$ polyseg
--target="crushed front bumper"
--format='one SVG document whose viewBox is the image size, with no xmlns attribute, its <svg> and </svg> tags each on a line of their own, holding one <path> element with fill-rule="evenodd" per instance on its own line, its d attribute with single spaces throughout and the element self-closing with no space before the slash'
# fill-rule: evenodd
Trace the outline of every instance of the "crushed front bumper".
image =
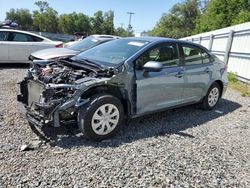
<svg viewBox="0 0 250 188">
<path fill-rule="evenodd" d="M 29 122 L 36 125 L 42 126 L 46 124 L 51 124 L 55 127 L 60 127 L 60 119 L 66 119 L 74 116 L 75 113 L 79 107 L 87 103 L 88 99 L 81 99 L 82 90 L 76 90 L 74 94 L 70 97 L 59 98 L 55 99 L 46 100 L 46 96 L 49 92 L 53 92 L 53 90 L 60 88 L 72 88 L 76 87 L 75 85 L 61 84 L 48 84 L 46 85 L 36 81 L 27 78 L 20 83 L 20 93 L 17 97 L 17 100 L 21 103 L 25 110 L 24 114 Z M 48 100 L 50 102 L 44 102 Z"/>
</svg>

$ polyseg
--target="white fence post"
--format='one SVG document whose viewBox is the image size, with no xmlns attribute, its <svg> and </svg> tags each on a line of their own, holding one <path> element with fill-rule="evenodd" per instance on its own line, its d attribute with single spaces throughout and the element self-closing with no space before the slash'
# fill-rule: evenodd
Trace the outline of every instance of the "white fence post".
<svg viewBox="0 0 250 188">
<path fill-rule="evenodd" d="M 200 36 L 198 39 L 198 43 L 201 44 L 202 37 Z"/>
<path fill-rule="evenodd" d="M 211 51 L 212 50 L 213 42 L 214 35 L 212 33 L 210 36 L 209 44 L 209 48 L 207 48 Z"/>
<path fill-rule="evenodd" d="M 230 53 L 233 40 L 234 32 L 232 29 L 229 33 L 229 37 L 228 38 L 225 52 L 224 61 L 225 64 L 228 64 L 229 57 Z"/>
</svg>

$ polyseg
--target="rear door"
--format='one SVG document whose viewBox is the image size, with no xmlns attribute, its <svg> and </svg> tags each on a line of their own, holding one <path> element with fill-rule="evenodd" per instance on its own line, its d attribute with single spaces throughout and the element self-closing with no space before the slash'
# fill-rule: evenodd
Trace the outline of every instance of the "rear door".
<svg viewBox="0 0 250 188">
<path fill-rule="evenodd" d="M 8 31 L 0 31 L 0 62 L 7 62 L 9 57 L 8 58 L 9 54 L 9 45 L 7 40 L 8 38 Z"/>
<path fill-rule="evenodd" d="M 204 50 L 201 48 L 195 45 L 187 44 L 181 44 L 180 47 L 180 51 L 182 55 L 184 62 L 185 73 L 184 80 L 185 78 L 184 98 L 185 102 L 196 102 L 200 100 L 204 95 L 212 77 L 212 68 L 213 64 L 211 61 L 210 55 Z"/>
<path fill-rule="evenodd" d="M 134 62 L 135 66 L 136 79 L 137 91 L 137 114 L 143 114 L 166 108 L 177 105 L 182 103 L 183 92 L 184 86 L 184 72 L 183 68 L 180 64 L 178 49 L 176 43 L 164 43 L 151 48 L 145 52 Z M 157 61 L 163 64 L 163 69 L 159 72 L 147 72 L 143 69 L 143 65 L 149 61 Z"/>
</svg>

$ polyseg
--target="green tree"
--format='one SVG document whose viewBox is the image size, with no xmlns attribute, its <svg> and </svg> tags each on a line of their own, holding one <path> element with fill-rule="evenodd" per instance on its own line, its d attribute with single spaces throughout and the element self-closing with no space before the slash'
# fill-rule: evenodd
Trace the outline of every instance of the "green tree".
<svg viewBox="0 0 250 188">
<path fill-rule="evenodd" d="M 91 20 L 93 31 L 92 29 L 93 33 L 98 34 L 103 34 L 105 30 L 104 27 L 104 20 L 103 13 L 102 11 L 98 11 L 93 15 L 95 16 L 91 18 Z"/>
<path fill-rule="evenodd" d="M 64 14 L 59 16 L 59 23 L 58 21 L 59 27 L 59 31 L 63 33 L 72 34 L 75 32 L 82 32 L 91 33 L 92 27 L 90 22 L 90 18 L 82 13 L 77 14 L 77 13 L 74 12 L 70 14 Z"/>
<path fill-rule="evenodd" d="M 6 13 L 6 19 L 8 19 L 14 21 L 18 23 L 20 28 L 24 30 L 31 30 L 33 21 L 32 16 L 32 15 L 28 9 L 10 9 L 10 11 Z"/>
<path fill-rule="evenodd" d="M 196 27 L 195 32 L 198 33 L 205 32 L 230 26 L 236 24 L 244 23 L 245 22 L 250 21 L 250 2 L 247 0 L 223 0 L 225 1 L 217 0 L 213 0 L 209 2 L 207 7 L 203 14 L 200 17 L 196 25 Z"/>
<path fill-rule="evenodd" d="M 134 36 L 133 31 L 129 31 L 127 30 L 122 27 L 117 27 L 119 28 L 114 29 L 114 35 L 122 37 Z"/>
<path fill-rule="evenodd" d="M 250 10 L 241 10 L 238 15 L 238 16 L 233 19 L 232 23 L 233 25 L 238 24 L 244 23 L 245 22 L 249 22 L 250 20 Z"/>
<path fill-rule="evenodd" d="M 123 27 L 119 27 L 115 29 L 114 34 L 118 36 L 125 37 L 127 36 L 127 32 Z"/>
<path fill-rule="evenodd" d="M 41 13 L 45 12 L 43 11 L 49 8 L 49 3 L 45 1 L 39 1 L 35 2 L 35 6 L 36 4 L 39 8 L 40 12 Z"/>
<path fill-rule="evenodd" d="M 77 14 L 75 18 L 74 25 L 76 29 L 76 31 L 81 32 L 91 33 L 92 31 L 92 27 L 90 22 L 90 18 L 86 15 L 82 13 L 78 13 L 80 14 Z"/>
<path fill-rule="evenodd" d="M 59 25 L 59 32 L 63 33 L 72 34 L 74 33 L 75 29 L 75 28 L 71 26 L 74 26 L 74 18 L 72 14 L 74 13 L 71 14 L 63 14 L 59 16 L 58 27 Z"/>
<path fill-rule="evenodd" d="M 175 4 L 171 9 L 169 14 L 163 14 L 163 15 L 160 20 L 153 29 L 150 33 L 150 34 L 154 36 L 158 36 L 176 38 L 180 38 L 186 36 L 191 35 L 195 29 L 196 21 L 199 15 L 199 8 L 198 1 L 196 0 L 187 0 L 182 3 Z"/>
<path fill-rule="evenodd" d="M 114 24 L 114 12 L 110 10 L 111 11 L 106 12 L 98 11 L 94 14 L 94 16 L 90 18 L 92 27 L 92 33 L 97 34 L 110 34 L 110 35 L 114 34 L 114 29 L 115 31 Z"/>
<path fill-rule="evenodd" d="M 39 11 L 34 11 L 33 14 L 33 29 L 36 30 L 46 32 L 58 32 L 58 15 L 57 11 L 50 7 L 49 8 L 49 4 L 47 2 L 43 2 L 39 1 L 35 3 L 39 8 Z"/>
<path fill-rule="evenodd" d="M 27 30 L 31 30 L 46 32 L 52 32 L 54 33 L 59 32 L 67 34 L 72 34 L 75 32 L 85 32 L 88 34 L 109 34 L 111 35 L 117 33 L 122 36 L 130 36 L 134 33 L 131 31 L 127 31 L 122 28 L 115 29 L 114 24 L 114 12 L 110 10 L 107 12 L 97 11 L 92 18 L 82 13 L 76 13 L 74 12 L 70 14 L 63 14 L 59 16 L 57 11 L 50 7 L 49 3 L 45 1 L 38 1 L 34 3 L 38 8 L 37 10 L 33 11 L 33 14 L 28 11 L 30 10 L 24 9 L 10 9 L 10 11 L 6 13 L 6 19 L 10 19 L 17 22 L 21 27 L 23 29 Z"/>
<path fill-rule="evenodd" d="M 114 12 L 110 10 L 110 11 L 104 13 L 104 24 L 103 22 L 104 32 L 106 34 L 110 34 L 110 35 L 114 34 Z"/>
</svg>

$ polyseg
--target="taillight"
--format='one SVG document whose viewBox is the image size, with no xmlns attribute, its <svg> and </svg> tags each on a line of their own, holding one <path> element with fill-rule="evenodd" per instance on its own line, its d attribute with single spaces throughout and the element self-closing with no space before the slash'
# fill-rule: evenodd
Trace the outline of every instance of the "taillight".
<svg viewBox="0 0 250 188">
<path fill-rule="evenodd" d="M 55 48 L 62 48 L 63 47 L 63 43 L 55 45 Z"/>
</svg>

